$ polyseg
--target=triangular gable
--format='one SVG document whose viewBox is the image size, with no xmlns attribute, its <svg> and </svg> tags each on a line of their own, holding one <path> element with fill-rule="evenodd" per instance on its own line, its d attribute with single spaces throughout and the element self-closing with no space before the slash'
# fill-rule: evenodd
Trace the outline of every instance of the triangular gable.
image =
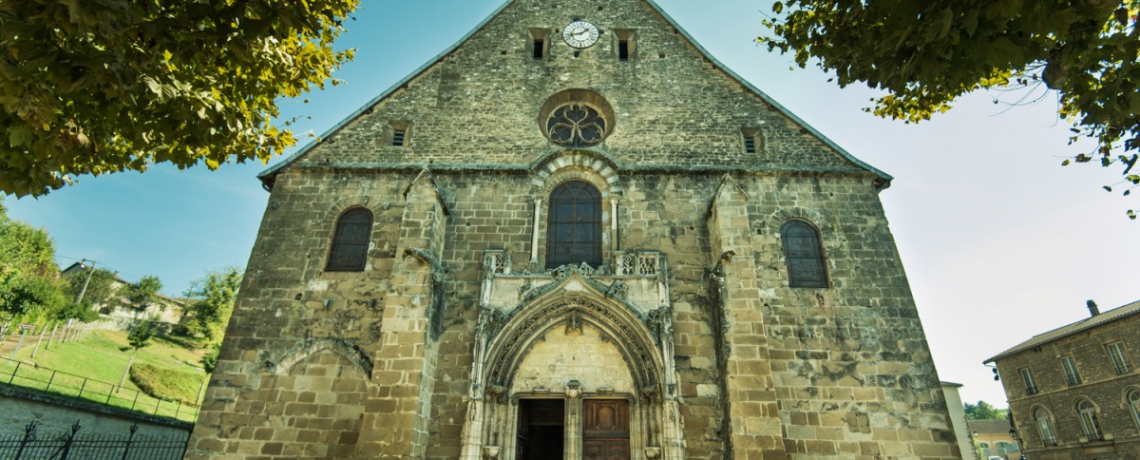
<svg viewBox="0 0 1140 460">
<path fill-rule="evenodd" d="M 282 161 L 260 173 L 258 177 L 268 189 L 276 174 L 294 162 L 302 158 L 325 139 L 329 138 L 353 121 L 403 87 L 429 70 L 466 43 L 470 39 L 484 28 L 516 0 L 507 0 L 459 40 L 347 116 L 335 125 Z M 653 0 L 640 0 L 646 3 L 670 26 L 680 33 L 686 43 L 692 46 L 717 69 L 721 71 L 753 93 L 777 112 L 801 127 L 853 164 L 878 176 L 877 186 L 884 188 L 889 187 L 892 176 L 860 160 L 834 142 L 748 81 L 719 61 L 700 44 Z"/>
</svg>

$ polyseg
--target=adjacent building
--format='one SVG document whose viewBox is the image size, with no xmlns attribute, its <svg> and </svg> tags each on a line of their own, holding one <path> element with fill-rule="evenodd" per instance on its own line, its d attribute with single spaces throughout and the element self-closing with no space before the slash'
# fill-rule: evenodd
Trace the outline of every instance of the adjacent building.
<svg viewBox="0 0 1140 460">
<path fill-rule="evenodd" d="M 148 319 L 154 320 L 171 326 L 179 323 L 185 311 L 185 301 L 159 294 L 156 301 L 144 306 L 136 305 L 122 296 L 113 296 L 110 302 L 91 305 L 99 314 L 103 324 L 108 328 L 112 328 L 125 330 L 137 321 Z M 94 267 L 83 262 L 76 262 L 61 271 L 62 276 L 86 276 Z M 123 279 L 116 274 L 111 284 L 111 288 L 115 293 L 132 283 Z"/>
<path fill-rule="evenodd" d="M 976 455 L 982 460 L 987 460 L 993 457 L 999 457 L 1010 460 L 1017 460 L 1020 456 L 1018 441 L 1012 437 L 1017 433 L 1012 431 L 1010 421 L 1006 419 L 999 419 L 995 420 L 969 420 L 967 424 L 973 441 Z"/>
<path fill-rule="evenodd" d="M 271 194 L 205 401 L 187 451 L 187 459 L 691 460 L 945 460 L 961 458 L 948 410 L 907 280 L 879 198 L 893 178 L 857 159 L 717 61 L 651 0 L 511 0 L 467 36 L 260 178 Z"/>
<path fill-rule="evenodd" d="M 1094 302 L 1090 301 L 1088 318 L 1036 336 L 987 360 L 987 364 L 994 363 L 1003 382 L 1016 430 L 1020 438 L 1025 456 L 1033 460 L 1088 459 L 1140 459 L 1140 374 L 1136 370 L 1140 345 L 1140 301 L 1102 313 Z"/>
<path fill-rule="evenodd" d="M 959 394 L 959 389 L 963 385 L 956 383 L 943 381 L 941 383 L 948 411 L 957 440 L 960 452 L 963 460 L 978 460 L 977 455 L 973 446 L 972 438 L 966 418 L 964 405 Z"/>
</svg>

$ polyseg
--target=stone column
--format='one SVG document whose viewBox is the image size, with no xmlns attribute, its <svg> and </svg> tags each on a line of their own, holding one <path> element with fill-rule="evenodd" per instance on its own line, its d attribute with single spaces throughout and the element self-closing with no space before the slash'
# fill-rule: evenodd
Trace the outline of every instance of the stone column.
<svg viewBox="0 0 1140 460">
<path fill-rule="evenodd" d="M 380 348 L 375 354 L 375 363 L 358 446 L 358 454 L 369 458 L 397 460 L 422 459 L 427 447 L 431 401 L 433 396 L 438 342 L 431 332 L 431 322 L 440 292 L 443 274 L 439 264 L 446 228 L 446 208 L 426 169 L 413 182 L 405 193 L 406 201 L 397 248 L 397 260 L 391 272 L 391 292 L 386 296 Z"/>
<path fill-rule="evenodd" d="M 747 209 L 748 197 L 731 177 L 726 176 L 714 199 L 708 220 L 711 248 L 716 257 L 719 294 L 719 311 L 714 312 L 715 320 L 719 322 L 720 360 L 724 374 L 723 390 L 726 397 L 726 437 L 731 458 L 755 460 L 786 459 L 787 455 L 784 447 L 776 395 L 770 362 L 755 261 L 751 241 L 751 224 Z"/>
</svg>

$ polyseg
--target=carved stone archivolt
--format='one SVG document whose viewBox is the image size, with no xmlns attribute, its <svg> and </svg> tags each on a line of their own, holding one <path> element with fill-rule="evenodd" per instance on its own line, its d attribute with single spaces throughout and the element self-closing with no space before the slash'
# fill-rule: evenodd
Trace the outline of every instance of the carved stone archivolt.
<svg viewBox="0 0 1140 460">
<path fill-rule="evenodd" d="M 661 360 L 654 348 L 655 340 L 637 315 L 623 306 L 614 307 L 584 298 L 575 298 L 529 308 L 519 314 L 493 339 L 488 351 L 487 374 L 488 382 L 510 388 L 519 365 L 534 342 L 556 327 L 580 328 L 583 324 L 593 328 L 612 339 L 628 365 L 638 388 L 660 385 L 661 381 L 660 372 Z"/>
</svg>

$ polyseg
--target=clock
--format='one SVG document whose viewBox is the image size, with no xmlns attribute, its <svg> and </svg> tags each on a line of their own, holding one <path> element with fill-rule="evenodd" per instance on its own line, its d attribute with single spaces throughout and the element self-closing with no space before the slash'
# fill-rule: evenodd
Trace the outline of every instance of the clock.
<svg viewBox="0 0 1140 460">
<path fill-rule="evenodd" d="M 590 47 L 597 42 L 600 34 L 599 29 L 594 25 L 588 22 L 582 21 L 575 21 L 565 27 L 563 33 L 563 37 L 566 43 L 574 48 L 582 49 Z"/>
</svg>

